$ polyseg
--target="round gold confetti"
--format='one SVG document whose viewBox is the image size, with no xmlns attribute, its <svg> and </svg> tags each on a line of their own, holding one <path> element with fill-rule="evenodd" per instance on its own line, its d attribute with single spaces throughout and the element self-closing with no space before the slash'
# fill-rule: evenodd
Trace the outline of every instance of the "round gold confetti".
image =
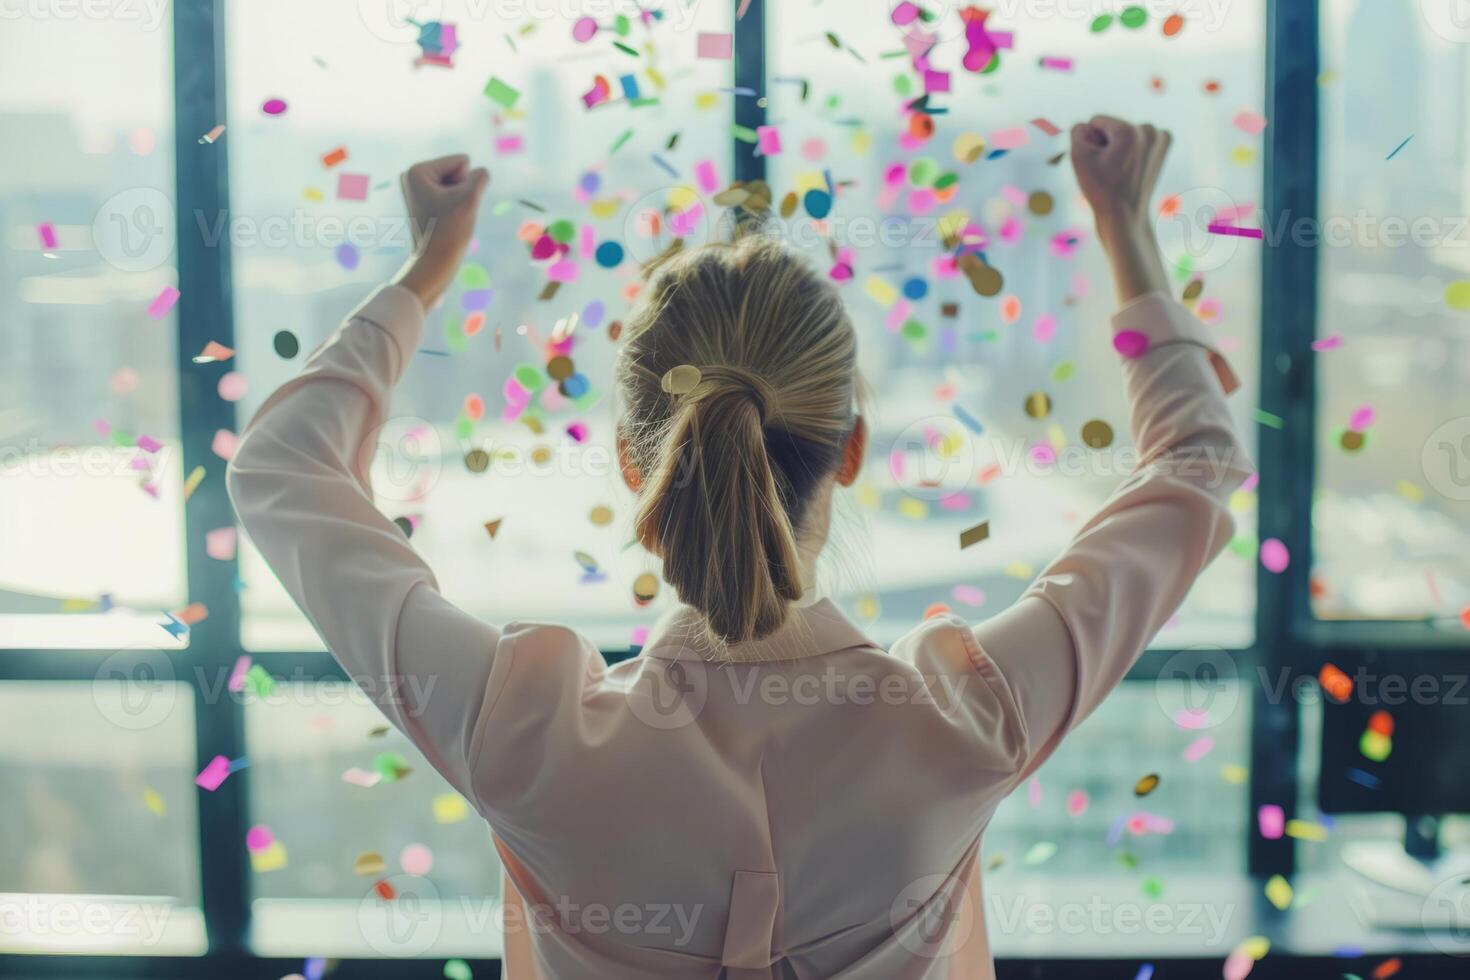
<svg viewBox="0 0 1470 980">
<path fill-rule="evenodd" d="M 790 219 L 795 213 L 800 204 L 800 200 L 798 196 L 795 192 L 790 192 L 783 198 L 780 209 L 780 214 L 783 219 Z"/>
<path fill-rule="evenodd" d="M 980 260 L 978 256 L 971 253 L 961 260 L 961 268 L 966 274 L 976 294 L 988 297 L 998 295 L 1003 286 L 1003 277 L 999 271 Z"/>
<path fill-rule="evenodd" d="M 1151 773 L 1141 778 L 1135 785 L 1134 790 L 1135 796 L 1141 798 L 1147 796 L 1156 790 L 1161 781 L 1161 777 L 1155 773 Z"/>
<path fill-rule="evenodd" d="M 1184 302 L 1191 302 L 1198 298 L 1203 292 L 1204 284 L 1202 279 L 1195 279 L 1188 284 L 1183 293 L 1182 298 Z"/>
<path fill-rule="evenodd" d="M 1054 207 L 1054 200 L 1051 194 L 1044 191 L 1036 191 L 1031 194 L 1028 200 L 1028 208 L 1033 215 L 1044 216 L 1050 214 Z"/>
<path fill-rule="evenodd" d="M 565 356 L 558 356 L 551 359 L 547 364 L 546 370 L 549 377 L 557 381 L 562 381 L 571 376 L 576 371 L 573 361 Z"/>
<path fill-rule="evenodd" d="M 551 461 L 553 457 L 553 452 L 551 448 L 547 446 L 541 445 L 536 447 L 532 450 L 531 457 L 532 461 L 538 465 L 545 465 Z"/>
<path fill-rule="evenodd" d="M 645 605 L 653 601 L 659 590 L 659 579 L 653 572 L 644 572 L 635 579 L 633 586 L 633 593 L 635 601 L 641 605 Z"/>
<path fill-rule="evenodd" d="M 473 473 L 482 473 L 487 470 L 491 460 L 489 453 L 482 449 L 475 448 L 467 452 L 464 459 L 467 469 Z"/>
<path fill-rule="evenodd" d="M 1349 452 L 1356 452 L 1362 449 L 1366 441 L 1364 434 L 1362 432 L 1351 430 L 1345 430 L 1340 437 L 1340 445 L 1343 450 Z"/>
<path fill-rule="evenodd" d="M 684 364 L 676 366 L 665 373 L 661 380 L 662 391 L 677 396 L 681 396 L 689 392 L 701 382 L 702 374 L 697 366 Z"/>
<path fill-rule="evenodd" d="M 1089 447 L 1095 449 L 1102 449 L 1112 445 L 1114 434 L 1112 427 L 1106 422 L 1102 420 L 1093 420 L 1086 423 L 1082 429 L 1082 441 Z"/>
<path fill-rule="evenodd" d="M 952 150 L 955 159 L 961 163 L 970 164 L 974 163 L 983 155 L 985 148 L 985 140 L 976 133 L 964 133 L 957 137 L 953 143 Z"/>
<path fill-rule="evenodd" d="M 360 876 L 374 876 L 382 873 L 386 865 L 383 857 L 379 852 L 367 851 L 358 855 L 354 862 L 354 873 Z"/>
<path fill-rule="evenodd" d="M 1044 419 L 1050 414 L 1052 407 L 1050 396 L 1043 392 L 1034 392 L 1027 396 L 1024 407 L 1026 412 L 1030 417 L 1037 419 Z"/>
<path fill-rule="evenodd" d="M 715 204 L 721 207 L 736 207 L 744 205 L 749 199 L 751 195 L 750 191 L 739 185 L 735 185 L 716 194 L 713 200 Z"/>
<path fill-rule="evenodd" d="M 589 517 L 590 521 L 596 526 L 606 526 L 612 522 L 614 514 L 610 507 L 603 505 L 596 505 L 590 512 Z"/>
</svg>

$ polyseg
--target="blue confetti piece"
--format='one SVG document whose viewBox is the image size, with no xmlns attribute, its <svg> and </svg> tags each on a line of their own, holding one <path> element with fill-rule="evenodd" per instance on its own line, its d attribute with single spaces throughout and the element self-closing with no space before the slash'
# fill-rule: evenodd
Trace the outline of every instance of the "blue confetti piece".
<svg viewBox="0 0 1470 980">
<path fill-rule="evenodd" d="M 953 409 L 954 413 L 960 422 L 977 435 L 983 434 L 984 428 L 980 421 L 973 416 L 968 411 L 958 404 L 954 404 Z"/>
<path fill-rule="evenodd" d="M 1355 768 L 1348 768 L 1347 773 L 1348 779 L 1367 788 L 1376 790 L 1382 788 L 1382 781 L 1377 777 L 1365 771 Z"/>
<path fill-rule="evenodd" d="M 250 763 L 248 756 L 242 756 L 240 758 L 230 761 L 228 765 L 228 772 L 232 774 L 249 767 Z"/>
<path fill-rule="evenodd" d="M 678 171 L 661 156 L 656 153 L 652 155 L 652 160 L 669 175 L 675 179 L 679 179 L 680 175 Z"/>
<path fill-rule="evenodd" d="M 1402 142 L 1387 156 L 1386 160 L 1391 160 L 1412 140 L 1413 136 L 1412 134 Z"/>
<path fill-rule="evenodd" d="M 160 624 L 161 627 L 172 636 L 176 638 L 186 635 L 189 631 L 189 627 L 178 620 L 165 610 L 161 613 L 170 621 L 166 624 Z"/>
<path fill-rule="evenodd" d="M 305 960 L 303 968 L 303 976 L 308 980 L 322 980 L 325 974 L 326 964 L 326 959 L 321 957 L 312 957 Z"/>
<path fill-rule="evenodd" d="M 1154 968 L 1153 964 L 1147 963 L 1140 966 L 1139 970 L 1135 977 L 1135 980 L 1151 980 L 1154 974 Z"/>
</svg>

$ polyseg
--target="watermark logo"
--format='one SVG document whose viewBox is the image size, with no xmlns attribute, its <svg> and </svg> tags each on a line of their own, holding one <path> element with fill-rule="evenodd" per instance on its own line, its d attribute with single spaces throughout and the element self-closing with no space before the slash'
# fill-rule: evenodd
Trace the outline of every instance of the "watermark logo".
<svg viewBox="0 0 1470 980">
<path fill-rule="evenodd" d="M 94 704 L 101 715 L 119 728 L 131 731 L 149 729 L 162 723 L 172 714 L 179 692 L 172 660 L 165 651 L 140 647 L 120 649 L 103 661 L 93 679 L 92 692 Z"/>
<path fill-rule="evenodd" d="M 703 710 L 708 699 L 708 675 L 704 666 L 691 651 L 680 651 L 676 659 L 644 658 L 639 670 L 634 674 L 626 694 L 629 710 L 643 723 L 657 730 L 672 730 L 682 728 L 694 722 Z"/>
<path fill-rule="evenodd" d="M 1210 232 L 1211 225 L 1234 223 L 1238 215 L 1238 206 L 1228 193 L 1218 187 L 1195 187 L 1168 198 L 1158 212 L 1155 221 L 1156 236 L 1162 252 L 1169 256 L 1187 256 L 1193 272 L 1207 272 L 1223 267 L 1236 255 L 1240 241 L 1237 236 Z"/>
<path fill-rule="evenodd" d="M 1444 40 L 1461 44 L 1470 43 L 1470 0 L 1420 0 L 1419 4 L 1421 15 L 1433 33 Z"/>
<path fill-rule="evenodd" d="M 1155 700 L 1167 718 L 1183 729 L 1202 730 L 1218 727 L 1230 719 L 1239 705 L 1241 694 L 1238 669 L 1231 655 L 1221 647 L 1201 646 L 1178 652 L 1165 662 L 1154 684 Z"/>
<path fill-rule="evenodd" d="M 414 43 L 419 37 L 419 25 L 440 20 L 443 14 L 444 0 L 357 0 L 358 17 L 370 34 L 383 41 L 396 44 Z"/>
<path fill-rule="evenodd" d="M 895 899 L 890 908 L 890 923 L 901 945 L 911 953 L 929 959 L 937 959 L 952 956 L 965 946 L 978 926 L 979 912 L 969 891 L 961 880 L 945 874 L 933 874 L 916 879 L 903 889 Z"/>
<path fill-rule="evenodd" d="M 969 486 L 976 472 L 975 446 L 969 432 L 957 419 L 949 416 L 930 416 L 913 422 L 903 429 L 890 445 L 888 460 L 889 472 L 896 484 L 908 495 L 923 500 L 936 501 L 953 495 Z"/>
<path fill-rule="evenodd" d="M 1421 467 L 1428 483 L 1436 492 L 1449 499 L 1457 501 L 1470 501 L 1470 416 L 1462 416 L 1444 423 L 1432 432 L 1426 440 L 1421 451 Z"/>
<path fill-rule="evenodd" d="M 118 193 L 103 204 L 94 218 L 93 229 L 94 246 L 105 261 L 123 272 L 142 272 L 154 269 L 166 263 L 174 251 L 176 213 L 172 201 L 162 192 L 152 187 L 136 187 Z"/>
<path fill-rule="evenodd" d="M 695 248 L 715 240 L 717 226 L 724 230 L 733 219 L 691 187 L 682 185 L 654 190 L 633 201 L 626 210 L 622 238 L 629 259 L 640 265 L 657 258 L 677 242 L 681 240 L 685 249 Z"/>
<path fill-rule="evenodd" d="M 437 943 L 443 927 L 443 907 L 438 890 L 428 879 L 401 873 L 377 882 L 359 904 L 357 918 L 360 934 L 370 947 L 381 955 L 398 958 L 423 956 Z"/>
<path fill-rule="evenodd" d="M 381 501 L 403 504 L 419 501 L 436 485 L 442 473 L 444 462 L 442 441 L 435 425 L 422 417 L 402 416 L 390 419 L 378 426 L 363 442 L 359 451 L 358 465 L 363 471 L 370 472 L 374 497 Z"/>
<path fill-rule="evenodd" d="M 1421 907 L 1421 923 L 1430 942 L 1438 952 L 1455 957 L 1470 957 L 1470 874 L 1463 874 L 1440 882 L 1429 894 Z"/>
</svg>

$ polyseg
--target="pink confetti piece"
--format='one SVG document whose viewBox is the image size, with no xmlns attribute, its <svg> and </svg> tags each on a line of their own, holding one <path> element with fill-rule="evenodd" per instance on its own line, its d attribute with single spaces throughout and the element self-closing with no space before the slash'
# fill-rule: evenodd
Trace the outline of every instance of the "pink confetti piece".
<svg viewBox="0 0 1470 980">
<path fill-rule="evenodd" d="M 506 134 L 496 138 L 495 145 L 497 154 L 504 156 L 514 155 L 524 151 L 524 138 L 519 134 Z"/>
<path fill-rule="evenodd" d="M 782 145 L 779 127 L 766 125 L 757 127 L 758 149 L 762 155 L 769 156 L 780 154 L 782 150 Z"/>
<path fill-rule="evenodd" d="M 1027 788 L 1027 792 L 1028 804 L 1033 808 L 1039 807 L 1042 801 L 1042 787 L 1038 779 L 1033 778 L 1028 781 Z"/>
<path fill-rule="evenodd" d="M 229 461 L 233 459 L 238 447 L 239 438 L 232 430 L 218 429 L 212 439 L 211 448 L 214 453 L 222 459 Z"/>
<path fill-rule="evenodd" d="M 1267 120 L 1265 116 L 1251 110 L 1242 110 L 1233 117 L 1232 122 L 1236 128 L 1250 135 L 1258 135 L 1267 127 Z"/>
<path fill-rule="evenodd" d="M 892 22 L 897 26 L 906 26 L 918 20 L 921 14 L 919 7 L 908 0 L 904 0 L 893 8 L 891 15 Z"/>
<path fill-rule="evenodd" d="M 1209 736 L 1202 736 L 1187 746 L 1183 753 L 1183 757 L 1186 762 L 1194 763 L 1199 761 L 1215 748 L 1215 740 Z"/>
<path fill-rule="evenodd" d="M 572 34 L 574 39 L 579 43 L 586 43 L 594 38 L 598 32 L 599 26 L 594 18 L 583 16 L 574 23 Z"/>
<path fill-rule="evenodd" d="M 155 454 L 163 448 L 163 444 L 149 435 L 143 434 L 138 437 L 135 442 L 136 446 L 148 453 Z"/>
<path fill-rule="evenodd" d="M 1253 970 L 1256 961 L 1245 951 L 1236 949 L 1226 958 L 1222 972 L 1223 980 L 1245 980 Z"/>
<path fill-rule="evenodd" d="M 217 789 L 230 774 L 229 760 L 224 755 L 217 755 L 211 759 L 196 777 L 195 782 L 200 788 L 211 792 Z"/>
<path fill-rule="evenodd" d="M 266 100 L 262 103 L 261 110 L 264 114 L 271 116 L 279 116 L 285 113 L 288 107 L 285 100 L 278 98 L 271 98 Z"/>
<path fill-rule="evenodd" d="M 1073 817 L 1081 816 L 1087 809 L 1090 804 L 1090 797 L 1085 791 L 1078 789 L 1070 792 L 1066 799 L 1066 812 Z"/>
<path fill-rule="evenodd" d="M 694 174 L 701 193 L 708 194 L 714 194 L 720 190 L 720 182 L 717 167 L 712 159 L 705 159 L 698 162 L 694 168 Z"/>
<path fill-rule="evenodd" d="M 375 772 L 370 772 L 354 767 L 342 772 L 341 781 L 364 788 L 370 788 L 378 784 L 382 778 L 380 774 Z"/>
<path fill-rule="evenodd" d="M 399 864 L 405 874 L 423 877 L 429 874 L 433 867 L 434 861 L 432 851 L 425 845 L 418 843 L 414 843 L 406 846 L 399 855 Z"/>
<path fill-rule="evenodd" d="M 1199 730 L 1208 726 L 1209 722 L 1207 710 L 1202 709 L 1181 709 L 1174 718 L 1175 725 L 1182 730 Z"/>
<path fill-rule="evenodd" d="M 58 243 L 54 225 L 49 222 L 44 222 L 37 225 L 37 231 L 43 251 L 51 252 L 57 249 Z"/>
<path fill-rule="evenodd" d="M 1072 72 L 1074 65 L 1073 59 L 1069 58 L 1053 57 L 1042 57 L 1040 60 L 1040 67 L 1044 70 L 1049 70 L 1063 72 Z"/>
<path fill-rule="evenodd" d="M 1053 314 L 1047 313 L 1038 317 L 1034 323 L 1032 332 L 1034 339 L 1041 343 L 1049 343 L 1056 335 L 1056 319 Z"/>
<path fill-rule="evenodd" d="M 1263 232 L 1259 229 L 1240 227 L 1227 224 L 1211 223 L 1206 227 L 1209 233 L 1223 236 L 1259 239 L 1263 239 Z"/>
<path fill-rule="evenodd" d="M 931 70 L 924 73 L 925 93 L 947 93 L 951 91 L 951 73 Z"/>
<path fill-rule="evenodd" d="M 951 595 L 956 601 L 966 605 L 978 607 L 984 605 L 986 598 L 986 593 L 978 587 L 962 584 L 953 587 Z"/>
<path fill-rule="evenodd" d="M 1354 411 L 1349 423 L 1349 428 L 1356 432 L 1362 432 L 1371 427 L 1376 419 L 1376 410 L 1371 406 L 1363 406 Z"/>
<path fill-rule="evenodd" d="M 227 682 L 227 690 L 237 693 L 243 692 L 245 677 L 252 663 L 251 656 L 242 654 L 236 659 Z"/>
<path fill-rule="evenodd" d="M 569 437 L 576 443 L 580 444 L 586 442 L 589 432 L 587 424 L 579 422 L 574 422 L 566 426 L 566 431 Z"/>
<path fill-rule="evenodd" d="M 1268 804 L 1260 807 L 1258 811 L 1258 828 L 1261 835 L 1264 839 L 1273 840 L 1279 839 L 1283 836 L 1285 828 L 1284 810 L 1278 805 Z"/>
<path fill-rule="evenodd" d="M 1061 132 L 1060 128 L 1056 126 L 1047 119 L 1042 117 L 1030 120 L 1030 124 L 1035 127 L 1048 136 L 1056 136 Z"/>
<path fill-rule="evenodd" d="M 275 842 L 275 837 L 269 828 L 264 825 L 256 825 L 247 830 L 246 845 L 251 852 L 259 853 L 270 849 Z"/>
<path fill-rule="evenodd" d="M 699 32 L 697 46 L 698 58 L 709 60 L 731 60 L 733 56 L 733 35 L 728 33 L 715 33 Z"/>
<path fill-rule="evenodd" d="M 1262 566 L 1269 572 L 1276 574 L 1280 574 L 1288 568 L 1290 561 L 1289 552 L 1285 544 L 1278 539 L 1269 538 L 1261 542 L 1259 555 Z"/>
<path fill-rule="evenodd" d="M 235 557 L 237 544 L 237 530 L 233 527 L 223 527 L 208 531 L 205 537 L 206 553 L 210 558 L 223 561 L 229 561 Z"/>
<path fill-rule="evenodd" d="M 231 371 L 221 376 L 217 385 L 217 390 L 221 399 L 228 402 L 237 402 L 243 399 L 248 392 L 248 382 L 246 376 L 236 371 Z"/>
<path fill-rule="evenodd" d="M 1115 349 L 1121 356 L 1131 359 L 1140 357 L 1149 350 L 1150 344 L 1148 336 L 1141 331 L 1131 330 L 1126 330 L 1117 332 L 1113 339 L 1113 345 Z"/>
<path fill-rule="evenodd" d="M 172 286 L 165 286 L 149 307 L 147 313 L 151 318 L 160 319 L 167 315 L 174 307 L 181 295 L 179 290 Z"/>
<path fill-rule="evenodd" d="M 993 149 L 1010 150 L 1024 146 L 1030 141 L 1026 130 L 1022 127 L 1012 128 L 994 131 L 989 134 L 988 143 Z"/>
<path fill-rule="evenodd" d="M 1314 341 L 1311 345 L 1312 350 L 1319 353 L 1340 348 L 1344 342 L 1342 336 L 1338 334 L 1333 334 Z"/>
<path fill-rule="evenodd" d="M 363 201 L 367 199 L 370 182 L 369 175 L 349 173 L 344 172 L 338 175 L 337 192 L 338 199 L 347 200 Z"/>
</svg>

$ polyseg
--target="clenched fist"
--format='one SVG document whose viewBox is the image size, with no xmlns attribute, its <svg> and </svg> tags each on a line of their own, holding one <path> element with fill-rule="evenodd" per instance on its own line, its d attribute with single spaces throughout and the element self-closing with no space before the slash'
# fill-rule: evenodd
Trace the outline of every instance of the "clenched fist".
<svg viewBox="0 0 1470 980">
<path fill-rule="evenodd" d="M 472 238 L 479 204 L 491 177 L 485 168 L 470 169 L 468 157 L 462 153 L 412 165 L 401 177 L 401 185 L 414 240 L 414 253 L 396 281 L 415 293 L 427 309 L 433 306 L 451 282 Z"/>
<path fill-rule="evenodd" d="M 1108 256 L 1120 302 L 1124 303 L 1152 291 L 1168 292 L 1168 284 L 1154 235 L 1150 203 L 1172 139 L 1169 133 L 1147 124 L 1137 126 L 1109 116 L 1098 115 L 1071 128 L 1071 155 L 1080 188 L 1092 208 L 1099 239 Z"/>
</svg>

